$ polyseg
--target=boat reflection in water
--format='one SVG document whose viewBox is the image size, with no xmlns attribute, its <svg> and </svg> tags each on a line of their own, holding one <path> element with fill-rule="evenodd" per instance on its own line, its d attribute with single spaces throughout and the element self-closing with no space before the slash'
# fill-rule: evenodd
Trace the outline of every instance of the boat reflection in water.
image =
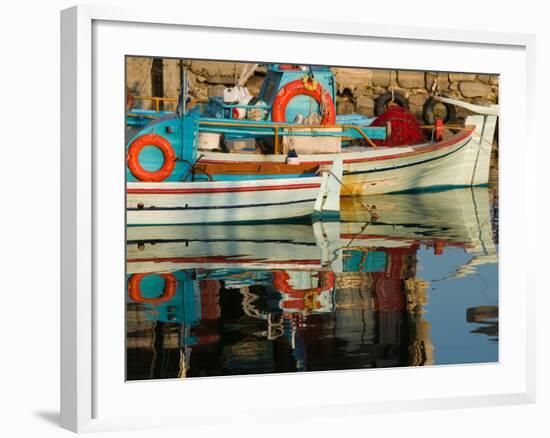
<svg viewBox="0 0 550 438">
<path fill-rule="evenodd" d="M 342 199 L 341 222 L 285 225 L 237 225 L 128 227 L 127 232 L 127 380 L 266 373 L 428 365 L 450 363 L 494 362 L 498 360 L 498 278 L 495 206 L 488 188 L 469 188 L 441 192 Z"/>
</svg>

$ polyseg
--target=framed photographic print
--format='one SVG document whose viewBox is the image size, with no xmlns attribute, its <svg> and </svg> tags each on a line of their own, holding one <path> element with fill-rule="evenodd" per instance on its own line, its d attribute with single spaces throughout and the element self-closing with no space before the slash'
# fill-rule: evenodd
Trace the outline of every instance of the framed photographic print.
<svg viewBox="0 0 550 438">
<path fill-rule="evenodd" d="M 532 36 L 351 24 L 232 19 L 230 28 L 221 17 L 198 18 L 171 12 L 76 7 L 62 11 L 62 427 L 77 431 L 203 424 L 208 418 L 223 422 L 237 415 L 261 417 L 274 410 L 289 418 L 303 416 L 484 405 L 530 402 L 534 398 L 533 319 L 531 271 L 523 252 L 534 243 L 534 220 L 524 218 L 522 206 L 532 199 L 534 146 L 528 110 L 533 101 L 533 40 Z"/>
</svg>

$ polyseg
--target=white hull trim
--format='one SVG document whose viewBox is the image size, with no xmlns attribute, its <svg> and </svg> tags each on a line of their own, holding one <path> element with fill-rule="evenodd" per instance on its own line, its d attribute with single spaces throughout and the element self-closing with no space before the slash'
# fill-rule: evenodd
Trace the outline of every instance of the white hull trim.
<svg viewBox="0 0 550 438">
<path fill-rule="evenodd" d="M 333 216 L 339 213 L 339 186 L 342 176 L 342 162 L 337 158 L 330 170 L 325 169 L 320 177 L 242 181 L 186 182 L 153 183 L 127 182 L 127 225 L 205 224 L 289 220 L 315 215 L 321 216 L 327 214 Z"/>
</svg>

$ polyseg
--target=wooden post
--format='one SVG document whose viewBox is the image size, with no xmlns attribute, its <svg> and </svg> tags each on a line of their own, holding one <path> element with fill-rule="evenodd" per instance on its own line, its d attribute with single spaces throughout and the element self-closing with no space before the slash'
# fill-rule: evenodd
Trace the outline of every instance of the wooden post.
<svg viewBox="0 0 550 438">
<path fill-rule="evenodd" d="M 151 96 L 164 96 L 164 67 L 162 58 L 154 58 L 152 63 L 151 70 Z M 160 101 L 157 101 L 155 106 L 157 112 L 162 109 L 164 109 L 164 107 Z"/>
</svg>

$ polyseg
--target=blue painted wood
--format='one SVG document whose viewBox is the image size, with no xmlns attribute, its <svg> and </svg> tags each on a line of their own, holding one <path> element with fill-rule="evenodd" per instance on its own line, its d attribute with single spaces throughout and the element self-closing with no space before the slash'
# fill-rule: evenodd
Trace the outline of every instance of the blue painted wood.
<svg viewBox="0 0 550 438">
<path fill-rule="evenodd" d="M 207 122 L 214 123 L 228 121 L 235 126 L 223 126 L 200 124 L 199 128 L 200 132 L 219 132 L 236 135 L 257 136 L 260 138 L 264 136 L 273 136 L 275 133 L 275 128 L 270 126 L 268 122 L 260 122 L 246 119 L 238 120 L 226 120 L 210 117 L 201 116 L 200 122 Z M 354 114 L 350 117 L 343 117 L 337 118 L 337 124 L 347 124 L 360 127 L 369 138 L 382 140 L 386 138 L 386 127 L 374 127 L 368 126 L 374 119 Z M 347 137 L 359 139 L 363 137 L 356 129 L 348 128 L 340 132 L 330 132 L 316 131 L 311 133 L 295 131 L 291 132 L 293 136 L 310 136 Z M 289 122 L 277 123 L 278 126 L 296 127 L 295 124 Z M 278 132 L 281 135 L 289 134 L 287 130 L 283 129 Z M 260 123 L 264 123 L 268 126 L 264 127 L 256 127 Z"/>
<path fill-rule="evenodd" d="M 301 79 L 311 73 L 316 80 L 329 92 L 333 101 L 336 102 L 336 82 L 333 74 L 328 67 L 311 67 L 311 70 L 281 70 L 278 64 L 269 64 L 267 67 L 267 73 L 259 93 L 258 98 L 269 105 L 273 105 L 275 97 L 278 91 L 288 83 L 298 79 Z M 296 96 L 288 106 L 286 112 L 286 120 L 293 121 L 299 112 L 306 117 L 310 112 L 319 112 L 319 105 L 315 100 L 308 96 Z"/>
<path fill-rule="evenodd" d="M 163 111 L 159 111 L 140 109 L 134 108 L 127 112 L 126 119 L 126 124 L 129 126 L 145 126 L 151 122 L 152 118 L 154 119 L 165 116 L 166 114 L 170 114 L 173 112 Z"/>
<path fill-rule="evenodd" d="M 215 181 L 249 181 L 259 179 L 276 179 L 299 178 L 305 178 L 315 176 L 315 173 L 289 174 L 261 174 L 254 173 L 250 174 L 220 174 L 212 175 L 209 180 L 205 175 L 197 174 L 195 176 L 195 181 L 206 181 L 210 180 Z"/>
<path fill-rule="evenodd" d="M 199 130 L 206 133 L 222 133 L 236 136 L 261 138 L 264 137 L 270 137 L 274 135 L 274 128 L 259 128 L 233 127 L 225 126 L 221 127 L 202 125 Z M 359 132 L 351 128 L 345 129 L 340 132 L 316 130 L 312 131 L 300 131 L 294 130 L 291 132 L 287 130 L 280 130 L 278 135 L 291 135 L 295 137 L 349 137 L 359 139 L 363 138 Z M 386 130 L 384 127 L 365 127 L 361 129 L 370 139 L 385 139 Z"/>
<path fill-rule="evenodd" d="M 369 126 L 376 118 L 370 118 L 361 114 L 357 114 L 353 113 L 354 114 L 341 114 L 336 116 L 336 124 L 348 124 L 362 126 Z"/>
<path fill-rule="evenodd" d="M 178 159 L 171 176 L 165 181 L 191 181 L 191 174 L 190 170 L 197 158 L 198 147 L 197 143 L 198 139 L 198 122 L 200 114 L 198 109 L 193 109 L 183 118 L 179 117 L 174 113 L 169 114 L 161 118 L 156 119 L 136 134 L 127 144 L 127 150 L 134 140 L 145 134 L 157 134 L 167 139 L 172 146 Z M 158 149 L 154 147 L 143 149 L 139 157 L 140 164 L 147 170 L 152 171 L 159 169 L 163 163 L 163 158 Z M 131 173 L 127 165 L 126 170 L 126 175 L 127 181 L 138 181 Z"/>
</svg>

